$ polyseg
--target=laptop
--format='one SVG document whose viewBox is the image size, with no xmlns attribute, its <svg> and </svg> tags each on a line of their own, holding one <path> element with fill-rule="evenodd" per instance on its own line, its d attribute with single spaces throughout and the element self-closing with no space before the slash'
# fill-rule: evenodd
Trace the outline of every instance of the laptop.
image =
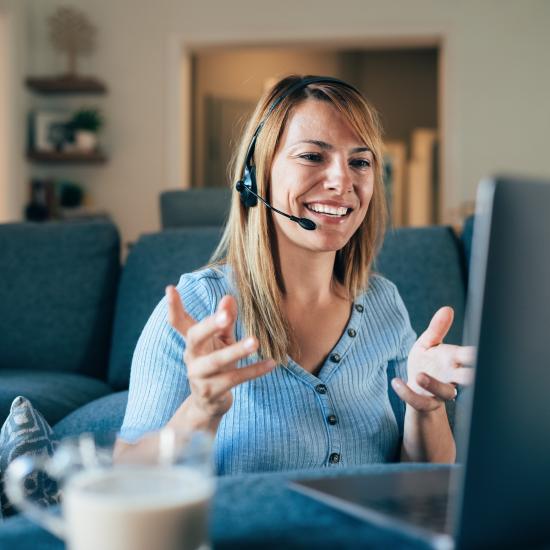
<svg viewBox="0 0 550 550">
<path fill-rule="evenodd" d="M 458 457 L 456 466 L 422 470 L 292 482 L 292 488 L 355 516 L 424 539 L 437 548 L 516 547 L 523 548 L 550 543 L 550 183 L 511 177 L 498 177 L 482 181 L 478 189 L 465 327 L 464 344 L 477 346 L 475 383 L 461 392 L 457 404 L 456 432 Z"/>
</svg>

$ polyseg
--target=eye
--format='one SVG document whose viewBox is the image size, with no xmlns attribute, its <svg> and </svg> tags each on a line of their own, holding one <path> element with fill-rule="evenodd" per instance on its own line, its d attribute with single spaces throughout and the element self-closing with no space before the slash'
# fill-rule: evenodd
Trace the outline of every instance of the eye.
<svg viewBox="0 0 550 550">
<path fill-rule="evenodd" d="M 306 153 L 299 155 L 299 159 L 300 158 L 307 161 L 317 163 L 322 161 L 323 159 L 322 155 L 319 153 Z"/>
<path fill-rule="evenodd" d="M 370 167 L 373 163 L 368 159 L 354 159 L 350 161 L 350 165 L 355 168 L 361 169 L 365 169 Z"/>
</svg>

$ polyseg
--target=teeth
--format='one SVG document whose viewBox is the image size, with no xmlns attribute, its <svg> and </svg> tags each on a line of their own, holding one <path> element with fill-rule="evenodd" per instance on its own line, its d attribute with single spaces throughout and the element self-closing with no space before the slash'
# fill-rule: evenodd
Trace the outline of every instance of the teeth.
<svg viewBox="0 0 550 550">
<path fill-rule="evenodd" d="M 316 212 L 338 216 L 343 216 L 347 214 L 348 208 L 344 207 L 334 207 L 323 204 L 318 203 L 308 204 L 308 208 Z"/>
</svg>

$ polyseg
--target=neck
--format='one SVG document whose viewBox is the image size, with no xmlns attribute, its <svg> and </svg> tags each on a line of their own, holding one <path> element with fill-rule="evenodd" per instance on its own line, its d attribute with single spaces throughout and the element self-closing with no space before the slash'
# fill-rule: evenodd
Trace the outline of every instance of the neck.
<svg viewBox="0 0 550 550">
<path fill-rule="evenodd" d="M 285 289 L 285 301 L 291 301 L 295 304 L 322 305 L 333 299 L 337 296 L 342 298 L 342 291 L 333 279 L 333 272 L 336 252 L 332 251 L 324 252 L 305 251 L 304 249 L 295 247 L 290 243 L 281 243 L 282 239 L 278 239 L 280 268 Z"/>
</svg>

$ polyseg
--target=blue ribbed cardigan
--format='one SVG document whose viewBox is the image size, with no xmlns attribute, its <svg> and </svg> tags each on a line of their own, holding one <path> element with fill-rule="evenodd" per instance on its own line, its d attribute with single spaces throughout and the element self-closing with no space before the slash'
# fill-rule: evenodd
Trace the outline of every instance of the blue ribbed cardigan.
<svg viewBox="0 0 550 550">
<path fill-rule="evenodd" d="M 394 284 L 379 275 L 371 275 L 368 288 L 355 300 L 346 329 L 316 376 L 306 371 L 291 359 L 284 365 L 279 365 L 267 375 L 234 388 L 234 404 L 222 419 L 215 440 L 215 463 L 219 474 L 310 468 L 324 466 L 336 468 L 357 464 L 388 462 L 398 459 L 404 419 L 404 406 L 388 384 L 395 375 L 406 380 L 406 364 L 408 353 L 416 338 L 405 307 Z M 190 393 L 183 356 L 185 341 L 168 323 L 166 298 L 162 298 L 142 331 L 133 356 L 128 403 L 121 433 L 123 439 L 134 441 L 146 433 L 163 427 Z M 218 303 L 225 294 L 237 295 L 226 267 L 220 269 L 206 269 L 182 276 L 177 287 L 187 311 L 198 321 L 215 312 Z M 241 323 L 236 321 L 236 339 L 244 337 Z M 254 363 L 254 356 L 240 364 Z"/>
</svg>

